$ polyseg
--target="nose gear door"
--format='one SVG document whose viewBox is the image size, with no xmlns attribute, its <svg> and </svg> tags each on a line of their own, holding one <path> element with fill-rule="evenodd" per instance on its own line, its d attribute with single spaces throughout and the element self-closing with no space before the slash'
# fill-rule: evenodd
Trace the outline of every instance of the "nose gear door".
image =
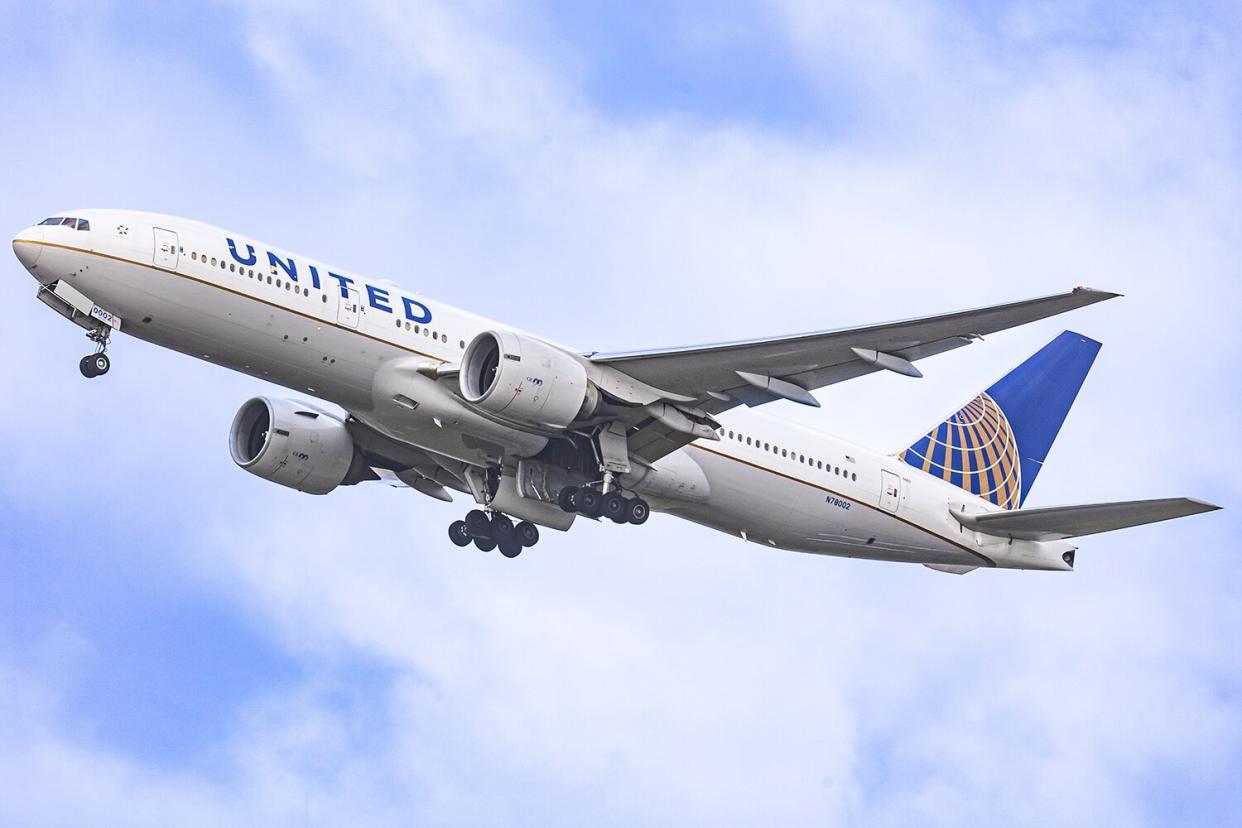
<svg viewBox="0 0 1242 828">
<path fill-rule="evenodd" d="M 177 269 L 179 258 L 178 235 L 173 231 L 157 227 L 153 229 L 154 235 L 154 242 L 153 265 L 173 272 Z"/>
</svg>

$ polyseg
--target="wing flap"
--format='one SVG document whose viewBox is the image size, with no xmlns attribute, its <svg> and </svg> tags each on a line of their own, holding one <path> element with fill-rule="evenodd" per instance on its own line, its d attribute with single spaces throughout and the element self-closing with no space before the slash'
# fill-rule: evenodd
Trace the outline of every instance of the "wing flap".
<svg viewBox="0 0 1242 828">
<path fill-rule="evenodd" d="M 965 528 L 991 535 L 1020 540 L 1045 541 L 1083 536 L 1183 517 L 1216 510 L 1219 506 L 1191 498 L 1157 499 L 1016 510 L 970 515 L 951 509 L 953 515 Z"/>
</svg>

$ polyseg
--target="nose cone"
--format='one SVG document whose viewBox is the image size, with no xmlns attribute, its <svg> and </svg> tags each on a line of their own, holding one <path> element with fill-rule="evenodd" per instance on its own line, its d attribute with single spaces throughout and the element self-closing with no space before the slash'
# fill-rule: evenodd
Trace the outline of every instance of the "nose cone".
<svg viewBox="0 0 1242 828">
<path fill-rule="evenodd" d="M 43 232 L 41 228 L 31 227 L 20 232 L 13 238 L 13 247 L 15 255 L 24 267 L 30 270 L 36 266 L 42 247 Z"/>
</svg>

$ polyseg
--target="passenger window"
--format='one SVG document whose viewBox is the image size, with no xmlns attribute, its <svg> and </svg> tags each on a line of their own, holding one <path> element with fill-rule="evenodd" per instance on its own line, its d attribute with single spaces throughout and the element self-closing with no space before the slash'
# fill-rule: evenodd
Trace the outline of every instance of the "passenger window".
<svg viewBox="0 0 1242 828">
<path fill-rule="evenodd" d="M 855 473 L 854 472 L 851 476 L 852 480 L 856 482 L 857 478 L 857 474 Z"/>
<path fill-rule="evenodd" d="M 323 294 L 321 298 L 323 303 L 327 303 L 327 293 Z"/>
<path fill-rule="evenodd" d="M 273 283 L 273 278 L 269 275 L 266 280 L 269 285 Z"/>
<path fill-rule="evenodd" d="M 442 334 L 441 337 L 441 342 L 446 344 L 448 340 L 447 334 Z"/>
<path fill-rule="evenodd" d="M 192 260 L 193 261 L 197 261 L 198 257 L 196 252 L 192 252 L 191 256 Z"/>
<path fill-rule="evenodd" d="M 234 263 L 230 263 L 229 268 L 231 272 L 235 272 L 236 270 L 236 266 Z"/>
<path fill-rule="evenodd" d="M 465 341 L 460 339 L 459 343 L 459 347 L 464 350 L 465 346 Z"/>
<path fill-rule="evenodd" d="M 211 266 L 215 266 L 217 262 L 215 258 L 216 257 L 212 257 L 210 261 Z"/>
<path fill-rule="evenodd" d="M 220 264 L 220 266 L 222 270 L 224 270 L 226 265 L 225 261 L 221 259 Z"/>
</svg>

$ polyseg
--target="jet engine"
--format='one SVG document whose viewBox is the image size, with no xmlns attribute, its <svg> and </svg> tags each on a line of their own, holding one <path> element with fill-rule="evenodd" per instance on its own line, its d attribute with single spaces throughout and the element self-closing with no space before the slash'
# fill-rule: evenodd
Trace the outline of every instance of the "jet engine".
<svg viewBox="0 0 1242 828">
<path fill-rule="evenodd" d="M 312 494 L 326 494 L 342 484 L 354 483 L 366 478 L 370 469 L 357 451 L 344 422 L 322 410 L 296 400 L 255 397 L 243 404 L 234 419 L 229 434 L 230 452 L 235 463 L 243 469 L 272 482 Z"/>
<path fill-rule="evenodd" d="M 599 405 L 599 390 L 588 381 L 585 367 L 568 352 L 532 337 L 507 331 L 489 331 L 477 335 L 466 348 L 459 374 L 460 391 L 466 401 L 481 411 L 519 424 L 543 428 L 562 429 L 574 422 L 591 416 Z"/>
</svg>

